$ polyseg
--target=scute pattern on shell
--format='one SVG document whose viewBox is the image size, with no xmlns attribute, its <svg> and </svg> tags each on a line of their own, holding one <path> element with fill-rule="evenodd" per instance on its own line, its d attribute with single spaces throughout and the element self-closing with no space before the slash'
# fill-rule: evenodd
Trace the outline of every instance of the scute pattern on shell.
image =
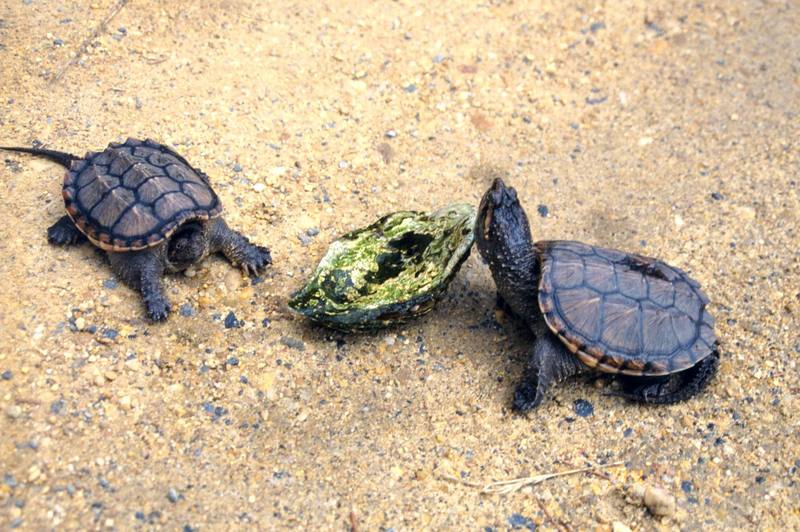
<svg viewBox="0 0 800 532">
<path fill-rule="evenodd" d="M 585 365 L 604 372 L 641 376 L 663 375 L 688 369 L 717 349 L 713 318 L 706 309 L 708 299 L 697 283 L 681 270 L 654 259 L 569 241 L 545 241 L 534 244 L 542 264 L 538 300 L 545 320 L 550 328 Z"/>
<path fill-rule="evenodd" d="M 101 153 L 88 152 L 83 159 L 75 161 L 66 173 L 62 190 L 67 212 L 80 230 L 97 246 L 110 251 L 134 251 L 157 245 L 166 239 L 184 222 L 191 219 L 206 220 L 218 216 L 222 210 L 221 203 L 210 185 L 208 176 L 193 167 L 181 156 L 170 148 L 148 139 L 143 141 L 131 138 L 121 144 L 112 143 Z"/>
</svg>

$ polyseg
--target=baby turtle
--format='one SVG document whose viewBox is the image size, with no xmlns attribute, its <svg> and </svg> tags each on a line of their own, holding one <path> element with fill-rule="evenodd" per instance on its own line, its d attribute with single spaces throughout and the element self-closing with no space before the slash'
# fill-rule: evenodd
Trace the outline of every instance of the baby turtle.
<svg viewBox="0 0 800 532">
<path fill-rule="evenodd" d="M 388 214 L 369 226 L 350 232 L 334 241 L 305 286 L 295 294 L 289 303 L 291 309 L 322 325 L 345 331 L 372 329 L 404 321 L 428 312 L 445 293 L 449 284 L 471 251 L 476 208 L 467 204 L 454 204 L 431 213 L 404 211 Z"/>
<path fill-rule="evenodd" d="M 148 139 L 143 141 L 130 138 L 121 144 L 112 143 L 102 152 L 89 152 L 82 158 L 63 152 L 34 148 L 6 147 L 2 149 L 42 156 L 67 167 L 62 192 L 67 213 L 48 229 L 48 239 L 51 244 L 64 246 L 82 243 L 86 239 L 107 252 L 112 270 L 126 284 L 141 292 L 149 317 L 156 321 L 165 319 L 171 307 L 163 292 L 161 277 L 166 272 L 179 272 L 215 253 L 222 252 L 233 265 L 253 274 L 272 262 L 268 248 L 251 244 L 247 238 L 229 228 L 221 216 L 222 206 L 211 186 L 208 176 L 192 166 L 181 156 L 170 148 Z"/>
<path fill-rule="evenodd" d="M 515 392 L 514 406 L 519 412 L 533 409 L 542 402 L 548 385 L 580 372 L 591 370 L 619 375 L 622 387 L 618 395 L 645 403 L 674 403 L 688 398 L 704 389 L 717 371 L 719 357 L 713 318 L 707 310 L 708 299 L 697 283 L 681 270 L 655 259 L 570 241 L 532 241 L 528 220 L 514 190 L 497 178 L 483 197 L 476 222 L 476 242 L 482 256 L 488 263 L 501 300 L 530 326 L 536 336 L 524 379 Z"/>
</svg>

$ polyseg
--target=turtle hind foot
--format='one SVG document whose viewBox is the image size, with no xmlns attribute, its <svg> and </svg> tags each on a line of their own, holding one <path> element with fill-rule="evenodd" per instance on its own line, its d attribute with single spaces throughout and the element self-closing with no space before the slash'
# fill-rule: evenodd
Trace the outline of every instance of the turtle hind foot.
<svg viewBox="0 0 800 532">
<path fill-rule="evenodd" d="M 78 244 L 84 242 L 87 238 L 77 228 L 70 218 L 65 215 L 60 218 L 55 224 L 48 228 L 47 233 L 48 242 L 54 245 L 65 246 Z"/>
<path fill-rule="evenodd" d="M 647 378 L 635 377 L 624 377 L 620 379 L 622 390 L 617 392 L 611 392 L 610 395 L 619 396 L 631 400 L 648 404 L 671 404 L 680 402 L 688 399 L 705 389 L 716 373 L 719 365 L 719 355 L 716 350 L 709 356 L 702 360 L 693 367 L 675 374 L 662 377 Z"/>
</svg>

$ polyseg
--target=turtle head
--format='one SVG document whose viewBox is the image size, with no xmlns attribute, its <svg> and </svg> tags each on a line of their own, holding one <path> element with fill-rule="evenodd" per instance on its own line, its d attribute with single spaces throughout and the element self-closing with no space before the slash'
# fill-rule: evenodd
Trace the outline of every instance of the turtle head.
<svg viewBox="0 0 800 532">
<path fill-rule="evenodd" d="M 171 238 L 168 245 L 167 257 L 170 263 L 177 265 L 190 265 L 202 260 L 206 252 L 207 247 L 206 242 L 206 234 L 201 224 L 196 222 L 190 222 L 182 225 Z"/>
<path fill-rule="evenodd" d="M 518 316 L 534 315 L 537 287 L 536 256 L 533 247 L 528 219 L 520 203 L 514 188 L 505 186 L 502 180 L 497 178 L 485 193 L 480 205 L 475 226 L 475 240 L 480 253 L 489 266 L 499 294 Z"/>
<path fill-rule="evenodd" d="M 532 243 L 529 223 L 526 214 L 519 201 L 516 191 L 513 187 L 507 187 L 501 178 L 496 178 L 484 195 L 481 202 L 476 220 L 475 235 L 478 248 L 484 259 L 491 264 L 493 260 L 511 260 L 515 257 L 528 254 L 531 250 Z"/>
</svg>

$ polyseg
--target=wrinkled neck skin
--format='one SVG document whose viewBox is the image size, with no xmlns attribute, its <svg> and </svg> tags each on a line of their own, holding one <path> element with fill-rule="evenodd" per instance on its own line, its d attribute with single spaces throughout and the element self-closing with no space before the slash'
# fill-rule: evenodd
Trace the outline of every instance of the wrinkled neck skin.
<svg viewBox="0 0 800 532">
<path fill-rule="evenodd" d="M 534 251 L 530 228 L 527 217 L 512 189 L 506 189 L 501 182 L 496 184 L 485 195 L 479 210 L 476 226 L 476 240 L 480 253 L 489 266 L 499 294 L 511 308 L 516 315 L 532 324 L 538 320 L 540 314 L 537 297 L 539 276 L 539 267 L 538 256 Z"/>
<path fill-rule="evenodd" d="M 529 323 L 537 321 L 540 313 L 538 303 L 538 291 L 539 263 L 528 234 L 527 243 L 516 242 L 507 242 L 503 245 L 496 246 L 491 258 L 484 256 L 488 263 L 499 294 L 517 316 Z"/>
</svg>

